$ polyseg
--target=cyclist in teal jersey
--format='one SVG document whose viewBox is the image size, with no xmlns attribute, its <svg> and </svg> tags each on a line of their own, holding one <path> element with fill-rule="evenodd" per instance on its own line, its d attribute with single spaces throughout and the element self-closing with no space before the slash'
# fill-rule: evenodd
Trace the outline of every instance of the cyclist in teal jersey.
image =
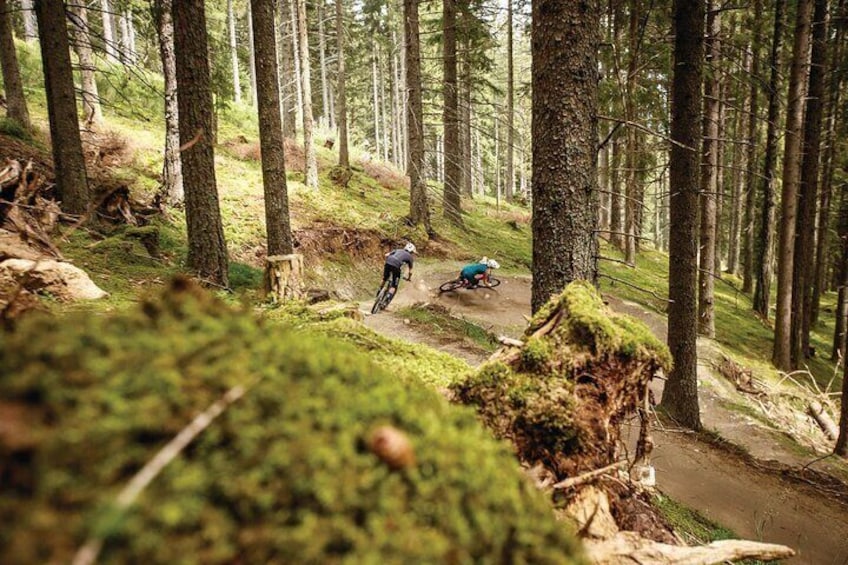
<svg viewBox="0 0 848 565">
<path fill-rule="evenodd" d="M 500 266 L 496 260 L 483 257 L 480 262 L 467 265 L 460 271 L 460 276 L 466 288 L 476 288 L 480 283 L 487 287 L 490 286 L 489 279 L 492 269 L 498 269 Z"/>
</svg>

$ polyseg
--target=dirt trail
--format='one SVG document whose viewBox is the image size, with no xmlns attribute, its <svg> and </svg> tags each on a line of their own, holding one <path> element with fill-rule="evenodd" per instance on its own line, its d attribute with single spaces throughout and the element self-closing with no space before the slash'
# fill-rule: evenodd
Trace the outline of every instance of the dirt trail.
<svg viewBox="0 0 848 565">
<path fill-rule="evenodd" d="M 654 433 L 655 446 L 652 461 L 656 468 L 658 487 L 668 495 L 731 529 L 744 538 L 786 544 L 796 549 L 799 555 L 789 563 L 820 565 L 848 565 L 848 508 L 808 486 L 794 482 L 773 473 L 753 467 L 737 456 L 704 443 L 685 433 L 659 430 Z M 403 339 L 433 345 L 475 364 L 484 360 L 484 356 L 442 343 L 406 326 L 392 311 L 401 306 L 421 302 L 439 303 L 452 311 L 496 332 L 516 336 L 520 334 L 530 313 L 530 277 L 499 277 L 504 283 L 495 290 L 481 289 L 439 295 L 431 290 L 454 276 L 454 271 L 420 268 L 416 270 L 417 281 L 402 287 L 388 312 L 366 317 L 366 324 L 378 331 Z M 739 442 L 756 457 L 791 460 L 797 456 L 782 452 L 785 457 L 774 457 L 782 449 L 766 434 L 721 408 L 716 398 L 706 398 L 702 405 L 702 416 L 706 426 L 714 429 L 733 442 L 747 436 L 747 440 Z M 639 307 L 610 297 L 611 307 L 644 320 L 659 338 L 665 340 L 667 328 L 664 318 Z M 661 395 L 661 385 L 655 392 Z"/>
</svg>

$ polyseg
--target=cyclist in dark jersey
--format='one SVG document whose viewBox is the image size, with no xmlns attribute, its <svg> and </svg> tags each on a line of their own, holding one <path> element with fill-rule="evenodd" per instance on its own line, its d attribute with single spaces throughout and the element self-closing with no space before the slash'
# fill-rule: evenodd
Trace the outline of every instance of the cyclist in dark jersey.
<svg viewBox="0 0 848 565">
<path fill-rule="evenodd" d="M 408 274 L 405 280 L 411 280 L 413 265 L 413 254 L 417 253 L 415 245 L 411 243 L 407 243 L 403 249 L 396 249 L 387 254 L 384 267 L 383 278 L 383 283 L 391 279 L 389 292 L 393 295 L 396 291 L 398 287 L 402 267 L 404 263 L 408 265 Z"/>
<path fill-rule="evenodd" d="M 481 283 L 485 286 L 489 286 L 489 276 L 492 269 L 496 269 L 500 267 L 499 263 L 493 259 L 488 259 L 487 257 L 483 257 L 480 262 L 467 265 L 460 271 L 460 277 L 463 281 L 465 287 L 470 288 L 476 288 Z"/>
</svg>

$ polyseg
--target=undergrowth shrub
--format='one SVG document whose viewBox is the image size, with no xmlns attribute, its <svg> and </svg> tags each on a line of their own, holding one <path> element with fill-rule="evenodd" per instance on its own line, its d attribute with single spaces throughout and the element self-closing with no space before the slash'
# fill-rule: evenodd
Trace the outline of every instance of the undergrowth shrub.
<svg viewBox="0 0 848 565">
<path fill-rule="evenodd" d="M 65 562 L 93 532 L 105 538 L 100 563 L 437 563 L 579 563 L 577 542 L 521 473 L 506 445 L 492 440 L 468 409 L 453 407 L 424 385 L 394 378 L 341 342 L 258 322 L 249 312 L 236 311 L 180 279 L 159 299 L 144 300 L 136 309 L 106 316 L 73 315 L 63 318 L 35 317 L 23 321 L 14 333 L 0 334 L 0 397 L 6 431 L 0 435 L 0 563 Z M 232 386 L 253 383 L 244 397 L 233 404 L 155 479 L 126 513 L 117 512 L 112 503 L 120 489 L 167 441 Z M 397 470 L 368 449 L 375 430 L 388 424 L 409 438 L 415 462 Z"/>
</svg>

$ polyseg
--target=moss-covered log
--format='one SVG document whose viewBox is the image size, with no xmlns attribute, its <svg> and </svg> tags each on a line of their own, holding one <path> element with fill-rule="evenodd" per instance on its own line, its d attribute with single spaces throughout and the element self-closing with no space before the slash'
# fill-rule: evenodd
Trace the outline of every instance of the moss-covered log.
<svg viewBox="0 0 848 565">
<path fill-rule="evenodd" d="M 648 382 L 660 370 L 669 370 L 671 363 L 669 352 L 642 323 L 608 310 L 596 290 L 586 282 L 574 282 L 537 312 L 526 331 L 523 346 L 501 349 L 469 379 L 452 387 L 455 393 L 463 402 L 475 405 L 483 419 L 500 437 L 512 440 L 522 460 L 532 463 L 542 462 L 559 480 L 608 465 L 618 458 L 621 423 L 643 406 Z"/>
<path fill-rule="evenodd" d="M 105 538 L 100 563 L 236 563 L 468 563 L 473 562 L 580 563 L 578 543 L 553 519 L 550 507 L 525 479 L 505 445 L 492 440 L 470 411 L 451 406 L 425 386 L 397 380 L 339 342 L 259 323 L 248 313 L 234 311 L 182 280 L 161 299 L 144 301 L 138 310 L 110 316 L 73 315 L 62 319 L 35 317 L 23 321 L 13 333 L 0 333 L 0 482 L 0 561 L 7 564 L 63 562 L 92 534 Z M 183 427 L 231 387 L 259 379 L 245 395 L 230 406 L 158 475 L 126 512 L 115 512 L 114 499 L 130 478 Z"/>
</svg>

